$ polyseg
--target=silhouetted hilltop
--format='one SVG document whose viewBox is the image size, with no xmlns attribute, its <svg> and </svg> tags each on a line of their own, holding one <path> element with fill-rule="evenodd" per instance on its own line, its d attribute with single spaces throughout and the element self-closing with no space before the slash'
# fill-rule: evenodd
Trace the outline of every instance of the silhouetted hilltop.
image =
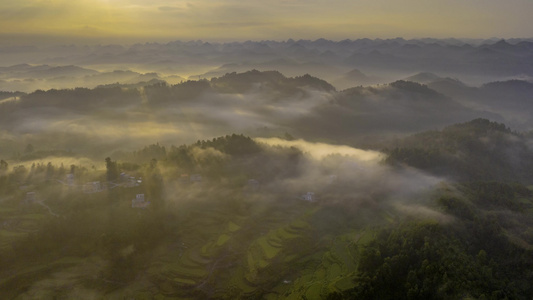
<svg viewBox="0 0 533 300">
<path fill-rule="evenodd" d="M 465 107 L 452 99 L 429 88 L 425 85 L 406 81 L 397 81 L 387 85 L 349 88 L 336 94 L 331 101 L 320 104 L 314 108 L 311 114 L 294 121 L 297 128 L 311 135 L 319 132 L 332 137 L 343 138 L 376 132 L 413 132 L 430 129 L 468 120 L 481 116 L 502 119 L 497 115 Z"/>
<path fill-rule="evenodd" d="M 100 73 L 94 70 L 88 69 L 73 65 L 61 66 L 37 65 L 33 66 L 28 64 L 21 64 L 8 67 L 0 67 L 0 78 L 18 78 L 25 79 L 23 78 L 40 79 L 60 77 L 78 77 L 94 75 Z"/>
<path fill-rule="evenodd" d="M 2 91 L 0 91 L 0 100 L 1 100 L 14 97 L 19 97 L 24 95 L 27 93 L 20 92 Z"/>
<path fill-rule="evenodd" d="M 38 47 L 0 48 L 6 55 L 0 58 L 0 65 L 17 65 L 9 67 L 0 67 L 0 79 L 6 80 L 21 79 L 30 79 L 31 70 L 37 72 L 33 78 L 53 78 L 90 76 L 90 71 L 95 65 L 107 70 L 121 66 L 162 74 L 175 75 L 191 79 L 218 77 L 234 72 L 240 73 L 252 69 L 263 71 L 277 70 L 288 76 L 296 76 L 307 73 L 334 83 L 355 67 L 371 75 L 366 83 L 360 79 L 355 84 L 372 84 L 390 82 L 398 78 L 404 78 L 416 70 L 460 78 L 464 82 L 477 84 L 519 76 L 533 76 L 533 42 L 529 39 L 513 39 L 507 40 L 493 39 L 485 40 L 433 39 L 397 39 L 365 39 L 334 41 L 323 39 L 314 40 L 256 41 L 221 43 L 197 41 L 176 41 L 168 43 L 150 43 L 127 46 L 114 45 Z M 83 81 L 68 85 L 64 78 L 55 82 L 11 83 L 11 89 L 0 84 L 0 90 L 21 90 L 28 92 L 41 88 L 69 88 L 80 86 Z M 136 82 L 116 80 L 109 82 L 95 82 L 87 81 L 85 87 L 91 87 L 118 82 L 132 85 Z M 57 66 L 54 70 L 48 70 L 45 64 Z M 349 88 L 344 84 L 340 84 L 340 89 Z M 30 65 L 37 60 L 42 65 Z M 145 78 L 137 82 L 150 80 Z"/>
<path fill-rule="evenodd" d="M 332 84 L 341 90 L 343 89 L 350 88 L 355 86 L 366 85 L 375 82 L 377 79 L 372 76 L 368 76 L 358 69 L 355 68 L 347 72 L 336 78 L 332 82 Z"/>
<path fill-rule="evenodd" d="M 416 82 L 424 84 L 443 79 L 443 78 L 433 73 L 429 72 L 421 72 L 411 76 L 410 76 L 404 79 L 407 81 Z"/>
<path fill-rule="evenodd" d="M 476 119 L 469 122 L 449 126 L 440 131 L 430 131 L 414 135 L 400 141 L 398 147 L 388 151 L 389 155 L 386 161 L 392 164 L 402 163 L 442 176 L 458 180 L 493 180 L 510 182 L 514 181 L 529 182 L 533 177 L 529 170 L 533 167 L 533 154 L 529 149 L 527 139 L 513 132 L 502 123 L 492 122 L 486 119 Z"/>
<path fill-rule="evenodd" d="M 509 80 L 507 81 L 500 81 L 487 83 L 482 86 L 482 88 L 490 91 L 501 90 L 506 90 L 510 92 L 522 92 L 531 93 L 532 90 L 533 92 L 533 83 L 522 80 Z"/>
<path fill-rule="evenodd" d="M 344 74 L 345 78 L 353 80 L 364 80 L 368 78 L 364 73 L 357 69 L 354 69 Z"/>
<path fill-rule="evenodd" d="M 477 98 L 480 102 L 489 106 L 494 110 L 500 110 L 504 112 L 506 111 L 510 114 L 531 111 L 533 108 L 533 83 L 520 80 L 511 80 L 507 81 L 487 83 L 480 88 L 481 97 Z"/>
<path fill-rule="evenodd" d="M 414 93 L 421 94 L 428 96 L 435 97 L 440 95 L 443 96 L 435 91 L 436 90 L 429 89 L 427 85 L 425 85 L 415 82 L 409 81 L 399 80 L 389 84 L 391 85 L 389 86 L 399 89 Z"/>
<path fill-rule="evenodd" d="M 293 90 L 297 88 L 306 87 L 326 91 L 335 91 L 334 87 L 325 81 L 309 75 L 300 76 L 289 78 L 286 77 L 277 71 L 265 71 L 261 72 L 256 70 L 252 70 L 244 73 L 230 73 L 218 78 L 213 78 L 211 81 L 211 85 L 215 90 L 223 92 L 238 92 L 240 93 L 248 91 L 257 86 L 258 84 L 277 91 L 286 91 Z"/>
</svg>

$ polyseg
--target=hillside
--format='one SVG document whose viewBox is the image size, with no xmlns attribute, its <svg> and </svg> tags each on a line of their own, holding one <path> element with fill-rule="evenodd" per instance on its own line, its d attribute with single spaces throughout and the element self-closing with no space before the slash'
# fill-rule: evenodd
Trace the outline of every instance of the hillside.
<svg viewBox="0 0 533 300">
<path fill-rule="evenodd" d="M 80 161 L 67 168 L 56 163 L 11 166 L 2 159 L 0 173 L 0 236 L 0 297 L 5 298 L 28 297 L 72 297 L 80 290 L 95 297 L 162 297 L 196 299 L 215 298 L 292 298 L 315 297 L 338 299 L 378 295 L 382 298 L 420 298 L 492 295 L 497 298 L 526 298 L 532 295 L 529 269 L 532 265 L 533 192 L 522 184 L 493 181 L 445 181 L 397 163 L 405 152 L 394 150 L 383 165 L 378 153 L 353 148 L 294 140 L 268 139 L 254 140 L 243 135 L 232 134 L 181 146 L 150 145 L 123 156 L 121 162 L 106 157 L 104 169 L 95 169 Z M 403 143 L 412 145 L 423 137 L 428 149 L 455 140 L 459 142 L 451 151 L 482 137 L 491 137 L 496 149 L 509 147 L 503 142 L 517 135 L 503 125 L 480 119 L 451 126 L 438 133 L 417 134 Z M 487 170 L 494 168 L 492 161 L 475 161 Z M 480 150 L 464 157 L 466 165 Z M 423 164 L 414 166 L 430 172 Z"/>
<path fill-rule="evenodd" d="M 309 134 L 324 133 L 336 138 L 346 138 L 363 134 L 403 133 L 438 128 L 456 122 L 462 122 L 479 117 L 488 117 L 498 120 L 503 119 L 495 114 L 465 107 L 453 99 L 437 92 L 422 84 L 406 81 L 398 81 L 384 85 L 351 88 L 337 93 L 332 100 L 314 107 L 311 114 L 295 121 L 293 126 Z"/>
<path fill-rule="evenodd" d="M 391 164 L 402 163 L 439 175 L 462 180 L 489 180 L 512 182 L 517 181 L 527 183 L 533 180 L 530 170 L 533 166 L 533 157 L 528 145 L 528 139 L 512 131 L 504 125 L 484 119 L 477 119 L 472 121 L 447 127 L 440 131 L 431 131 L 417 134 L 399 141 L 396 147 L 388 151 L 390 155 L 387 160 Z"/>
</svg>

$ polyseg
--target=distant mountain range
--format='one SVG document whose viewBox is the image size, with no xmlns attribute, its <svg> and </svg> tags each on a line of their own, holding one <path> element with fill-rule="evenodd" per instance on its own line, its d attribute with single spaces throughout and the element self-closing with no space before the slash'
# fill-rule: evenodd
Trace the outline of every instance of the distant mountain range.
<svg viewBox="0 0 533 300">
<path fill-rule="evenodd" d="M 38 65 L 20 64 L 6 67 L 0 67 L 0 90 L 7 91 L 16 91 L 31 92 L 38 89 L 49 89 L 53 88 L 57 89 L 81 87 L 85 87 L 92 88 L 100 85 L 119 84 L 123 84 L 130 85 L 142 82 L 166 81 L 170 83 L 177 83 L 186 79 L 179 76 L 161 76 L 155 72 L 143 73 L 127 70 L 116 70 L 107 72 L 103 72 L 87 68 L 71 65 Z"/>
<path fill-rule="evenodd" d="M 91 75 L 89 69 L 105 72 L 118 69 L 133 70 L 140 73 L 155 72 L 164 76 L 175 75 L 192 79 L 217 77 L 232 72 L 241 72 L 253 69 L 262 71 L 277 70 L 289 76 L 295 76 L 307 73 L 334 83 L 340 83 L 342 89 L 347 87 L 342 79 L 352 70 L 357 69 L 368 77 L 362 84 L 385 83 L 420 72 L 430 72 L 453 78 L 460 78 L 470 84 L 475 84 L 512 78 L 533 78 L 533 39 L 503 39 L 475 40 L 447 39 L 415 39 L 409 40 L 397 38 L 395 39 L 366 39 L 335 41 L 323 39 L 313 40 L 259 41 L 216 43 L 199 41 L 137 44 L 133 45 L 62 46 L 0 47 L 0 65 L 9 66 L 20 64 L 63 66 L 55 71 L 48 69 L 42 74 L 27 65 L 18 65 L 19 73 L 29 68 L 38 79 L 44 76 L 64 76 L 73 73 Z M 2 67 L 3 74 L 12 67 Z M 69 70 L 78 66 L 82 68 Z"/>
</svg>

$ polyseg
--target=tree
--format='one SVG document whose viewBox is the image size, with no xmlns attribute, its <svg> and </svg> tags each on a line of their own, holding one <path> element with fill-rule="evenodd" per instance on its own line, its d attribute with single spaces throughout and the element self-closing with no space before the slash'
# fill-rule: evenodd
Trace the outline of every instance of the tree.
<svg viewBox="0 0 533 300">
<path fill-rule="evenodd" d="M 106 157 L 108 158 L 105 158 L 107 172 L 106 175 L 108 181 L 112 181 L 118 178 L 119 174 L 119 173 L 116 161 L 112 161 L 110 157 Z"/>
<path fill-rule="evenodd" d="M 147 195 L 151 202 L 152 207 L 157 210 L 164 207 L 164 184 L 162 175 L 157 165 L 157 161 L 155 158 L 150 161 L 149 167 L 147 171 L 144 184 L 145 184 Z"/>
<path fill-rule="evenodd" d="M 61 163 L 59 168 L 57 174 L 59 177 L 64 176 L 66 173 L 66 171 L 63 163 Z"/>
<path fill-rule="evenodd" d="M 157 159 L 153 158 L 152 158 L 150 162 L 150 168 L 153 169 L 157 167 Z"/>
<path fill-rule="evenodd" d="M 7 171 L 8 169 L 8 163 L 2 159 L 1 161 L 0 159 L 0 171 Z"/>
<path fill-rule="evenodd" d="M 32 144 L 28 144 L 26 147 L 24 152 L 27 153 L 25 154 L 32 153 L 34 150 L 34 146 Z"/>
<path fill-rule="evenodd" d="M 47 166 L 46 167 L 46 179 L 49 180 L 54 176 L 55 171 L 54 167 L 51 162 L 48 162 Z"/>
</svg>

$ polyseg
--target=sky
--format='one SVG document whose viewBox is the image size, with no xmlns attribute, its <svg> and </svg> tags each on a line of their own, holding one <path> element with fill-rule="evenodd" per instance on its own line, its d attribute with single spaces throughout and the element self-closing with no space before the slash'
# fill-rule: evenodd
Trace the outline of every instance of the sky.
<svg viewBox="0 0 533 300">
<path fill-rule="evenodd" d="M 234 41 L 255 40 L 315 39 L 322 38 L 334 40 L 365 38 L 421 38 L 425 37 L 448 38 L 531 38 L 533 25 L 533 1 L 529 0 L 333 0 L 183 0 L 1 0 L 0 5 L 0 37 L 3 44 L 66 43 L 105 43 L 160 42 L 178 40 Z"/>
</svg>

